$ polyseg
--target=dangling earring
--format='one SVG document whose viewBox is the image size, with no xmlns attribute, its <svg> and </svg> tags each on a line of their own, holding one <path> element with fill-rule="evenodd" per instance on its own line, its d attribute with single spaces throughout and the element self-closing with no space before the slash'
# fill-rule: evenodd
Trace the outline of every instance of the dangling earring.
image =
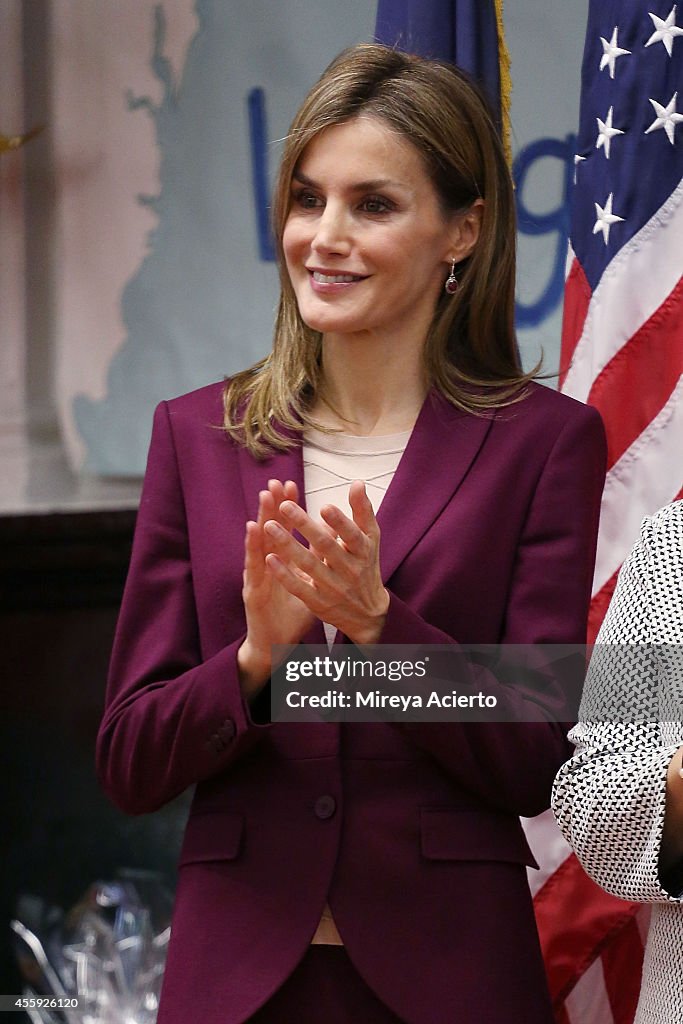
<svg viewBox="0 0 683 1024">
<path fill-rule="evenodd" d="M 445 283 L 444 288 L 447 294 L 451 295 L 455 294 L 458 288 L 458 281 L 455 275 L 456 260 L 452 260 L 452 262 L 450 274 Z"/>
</svg>

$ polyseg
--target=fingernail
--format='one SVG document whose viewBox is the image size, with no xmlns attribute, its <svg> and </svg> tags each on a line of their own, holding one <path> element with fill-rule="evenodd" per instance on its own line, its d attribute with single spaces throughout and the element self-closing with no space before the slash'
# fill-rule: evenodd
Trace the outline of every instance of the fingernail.
<svg viewBox="0 0 683 1024">
<path fill-rule="evenodd" d="M 284 533 L 284 532 L 278 523 L 272 520 L 268 520 L 265 525 L 264 528 L 267 533 L 272 536 L 279 536 Z"/>
<path fill-rule="evenodd" d="M 282 503 L 279 507 L 281 513 L 287 517 L 291 517 L 294 513 L 296 509 L 296 505 L 292 501 L 288 500 Z"/>
</svg>

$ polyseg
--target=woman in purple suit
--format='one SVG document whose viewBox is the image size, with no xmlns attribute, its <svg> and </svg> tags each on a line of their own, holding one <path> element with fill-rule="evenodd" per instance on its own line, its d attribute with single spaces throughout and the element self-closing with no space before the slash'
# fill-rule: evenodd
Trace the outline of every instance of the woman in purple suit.
<svg viewBox="0 0 683 1024">
<path fill-rule="evenodd" d="M 271 723 L 268 699 L 272 644 L 497 644 L 580 643 L 584 640 L 605 459 L 603 430 L 596 412 L 531 381 L 521 368 L 514 334 L 515 226 L 511 179 L 491 116 L 477 88 L 456 68 L 365 44 L 338 56 L 307 96 L 287 139 L 275 195 L 274 219 L 282 293 L 271 355 L 237 377 L 163 404 L 157 410 L 131 566 L 118 628 L 98 749 L 99 777 L 113 800 L 130 814 L 152 811 L 196 783 L 181 856 L 171 943 L 159 1016 L 159 1024 L 394 1022 L 413 1024 L 550 1024 L 552 1018 L 526 879 L 526 865 L 534 864 L 517 817 L 546 809 L 554 774 L 569 752 L 563 727 L 552 719 L 553 687 L 536 696 L 532 715 L 523 694 L 491 680 L 515 722 Z"/>
</svg>

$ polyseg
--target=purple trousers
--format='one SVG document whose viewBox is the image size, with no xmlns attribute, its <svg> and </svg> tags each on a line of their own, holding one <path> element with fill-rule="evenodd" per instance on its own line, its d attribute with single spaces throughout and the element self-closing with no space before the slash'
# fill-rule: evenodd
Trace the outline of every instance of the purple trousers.
<svg viewBox="0 0 683 1024">
<path fill-rule="evenodd" d="M 249 1019 L 249 1024 L 346 1024 L 404 1024 L 401 1020 L 379 1000 L 357 972 L 343 946 L 313 945 L 293 973 L 269 1001 Z"/>
</svg>

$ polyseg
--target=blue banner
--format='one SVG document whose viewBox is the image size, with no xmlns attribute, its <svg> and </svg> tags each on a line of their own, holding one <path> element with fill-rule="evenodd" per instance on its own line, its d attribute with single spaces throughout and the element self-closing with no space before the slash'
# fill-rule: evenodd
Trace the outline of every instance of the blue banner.
<svg viewBox="0 0 683 1024">
<path fill-rule="evenodd" d="M 375 35 L 376 41 L 422 56 L 451 62 L 466 70 L 476 78 L 484 90 L 495 112 L 498 125 L 501 123 L 499 54 L 496 14 L 493 0 L 378 0 Z"/>
</svg>

